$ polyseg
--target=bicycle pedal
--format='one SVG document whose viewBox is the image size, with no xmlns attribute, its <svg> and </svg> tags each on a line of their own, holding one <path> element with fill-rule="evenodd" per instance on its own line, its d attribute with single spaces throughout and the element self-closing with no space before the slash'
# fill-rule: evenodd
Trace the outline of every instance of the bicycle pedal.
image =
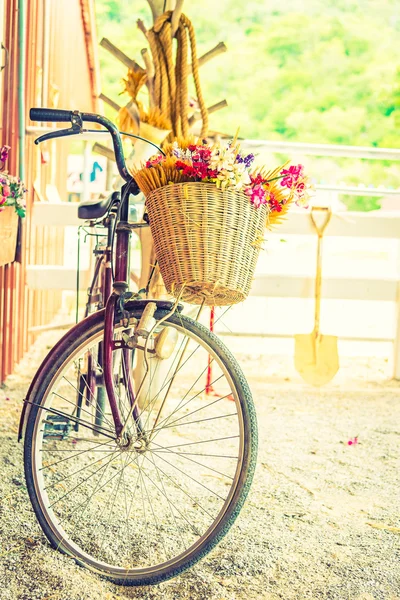
<svg viewBox="0 0 400 600">
<path fill-rule="evenodd" d="M 60 415 L 52 415 L 47 417 L 44 423 L 44 437 L 51 437 L 57 439 L 66 439 L 72 429 L 73 424 L 67 417 Z"/>
</svg>

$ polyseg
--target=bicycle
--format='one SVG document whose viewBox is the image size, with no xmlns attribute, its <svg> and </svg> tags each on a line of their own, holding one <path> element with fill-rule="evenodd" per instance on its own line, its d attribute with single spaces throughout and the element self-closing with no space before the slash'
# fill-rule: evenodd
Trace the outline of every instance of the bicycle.
<svg viewBox="0 0 400 600">
<path fill-rule="evenodd" d="M 85 206 L 84 217 L 95 220 L 112 215 L 102 272 L 105 293 L 97 310 L 76 324 L 52 349 L 39 368 L 25 399 L 20 432 L 25 424 L 24 465 L 28 492 L 36 516 L 52 547 L 73 557 L 76 562 L 120 584 L 129 585 L 154 584 L 175 576 L 193 565 L 215 547 L 232 525 L 241 510 L 253 478 L 257 452 L 257 427 L 255 411 L 249 387 L 237 362 L 220 340 L 203 325 L 183 314 L 181 302 L 146 299 L 128 290 L 129 272 L 128 256 L 131 231 L 148 223 L 128 223 L 128 195 L 140 193 L 136 183 L 126 168 L 120 134 L 114 124 L 100 115 L 55 109 L 31 109 L 31 119 L 46 122 L 71 122 L 72 128 L 52 131 L 35 141 L 82 133 L 84 122 L 96 122 L 112 135 L 117 167 L 124 182 L 120 192 L 101 202 Z M 218 382 L 220 397 L 207 397 L 206 386 Z M 133 370 L 140 362 L 146 366 L 140 382 L 134 379 Z M 213 367 L 213 381 L 203 384 L 210 362 Z M 161 379 L 157 374 L 163 366 L 166 373 Z M 223 402 L 230 396 L 235 402 Z"/>
</svg>

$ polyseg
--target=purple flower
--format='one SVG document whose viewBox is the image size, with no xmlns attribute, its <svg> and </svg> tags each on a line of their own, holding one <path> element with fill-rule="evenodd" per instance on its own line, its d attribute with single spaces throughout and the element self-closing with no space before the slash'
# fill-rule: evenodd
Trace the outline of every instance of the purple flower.
<svg viewBox="0 0 400 600">
<path fill-rule="evenodd" d="M 249 168 L 254 160 L 254 154 L 251 153 L 244 158 L 244 162 L 247 168 Z"/>
<path fill-rule="evenodd" d="M 244 163 L 245 167 L 248 168 L 250 167 L 255 158 L 253 154 L 249 154 L 246 156 L 244 156 L 244 157 L 239 154 L 237 154 L 236 158 L 236 162 L 240 164 Z"/>
<path fill-rule="evenodd" d="M 11 146 L 3 145 L 0 150 L 0 162 L 6 162 L 6 160 L 7 160 L 10 148 L 10 147 Z"/>
</svg>

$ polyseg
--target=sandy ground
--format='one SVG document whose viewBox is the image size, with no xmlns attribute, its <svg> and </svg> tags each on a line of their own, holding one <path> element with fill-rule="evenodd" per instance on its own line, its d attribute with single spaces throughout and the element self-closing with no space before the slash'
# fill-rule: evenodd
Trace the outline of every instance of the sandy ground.
<svg viewBox="0 0 400 600">
<path fill-rule="evenodd" d="M 259 419 L 260 445 L 258 466 L 249 498 L 237 522 L 223 542 L 196 567 L 175 579 L 157 586 L 144 588 L 121 588 L 101 579 L 50 548 L 33 515 L 25 487 L 22 462 L 22 446 L 16 442 L 16 427 L 22 399 L 37 365 L 53 341 L 47 333 L 38 342 L 0 393 L 0 600 L 107 600 L 135 598 L 177 600 L 181 598 L 231 600 L 235 599 L 292 600 L 315 599 L 350 600 L 400 600 L 400 493 L 398 485 L 400 428 L 400 384 L 387 380 L 388 368 L 385 359 L 345 359 L 339 376 L 323 390 L 315 390 L 302 383 L 294 371 L 291 360 L 272 356 L 243 357 L 243 364 L 253 391 Z M 358 444 L 348 444 L 357 435 Z"/>
</svg>

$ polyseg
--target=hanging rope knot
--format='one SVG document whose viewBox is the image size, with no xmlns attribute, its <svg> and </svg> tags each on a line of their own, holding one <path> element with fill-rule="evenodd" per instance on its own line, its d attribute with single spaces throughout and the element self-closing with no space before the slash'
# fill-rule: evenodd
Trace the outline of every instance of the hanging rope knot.
<svg viewBox="0 0 400 600">
<path fill-rule="evenodd" d="M 155 103 L 172 122 L 172 137 L 182 136 L 187 137 L 189 133 L 189 119 L 188 115 L 189 107 L 188 80 L 189 71 L 188 62 L 188 50 L 190 45 L 190 50 L 192 70 L 198 102 L 202 119 L 201 137 L 206 137 L 208 132 L 208 113 L 201 90 L 200 82 L 195 33 L 193 25 L 186 15 L 182 14 L 175 34 L 177 42 L 176 46 L 175 67 L 173 57 L 174 53 L 171 22 L 173 11 L 168 11 L 158 17 L 153 26 L 147 33 L 147 37 L 149 44 L 155 71 L 154 80 L 154 95 Z"/>
</svg>

